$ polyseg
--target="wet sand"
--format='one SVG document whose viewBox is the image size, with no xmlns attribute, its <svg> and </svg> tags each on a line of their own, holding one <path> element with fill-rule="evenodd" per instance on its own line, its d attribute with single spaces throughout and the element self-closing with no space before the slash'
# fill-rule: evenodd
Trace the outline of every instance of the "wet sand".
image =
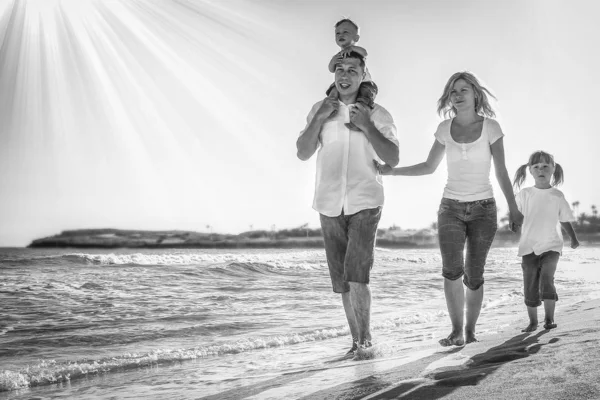
<svg viewBox="0 0 600 400">
<path fill-rule="evenodd" d="M 541 325 L 536 331 L 529 333 L 520 332 L 528 323 L 525 308 L 521 319 L 497 334 L 486 336 L 479 342 L 462 347 L 444 348 L 432 345 L 402 354 L 378 355 L 372 360 L 352 361 L 335 361 L 307 370 L 288 372 L 284 375 L 244 387 L 203 398 L 208 399 L 426 399 L 535 399 L 600 399 L 600 299 L 573 304 L 563 309 L 557 308 L 556 317 L 557 329 L 545 330 Z"/>
</svg>

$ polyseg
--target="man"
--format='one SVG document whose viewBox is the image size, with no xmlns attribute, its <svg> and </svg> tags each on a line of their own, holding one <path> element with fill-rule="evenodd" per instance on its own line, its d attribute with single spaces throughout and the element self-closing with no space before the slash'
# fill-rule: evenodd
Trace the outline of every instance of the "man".
<svg viewBox="0 0 600 400">
<path fill-rule="evenodd" d="M 340 293 L 353 341 L 352 349 L 347 353 L 352 353 L 360 347 L 371 347 L 370 319 L 371 295 L 369 285 L 369 275 L 372 267 L 376 234 L 384 199 L 382 180 L 371 160 L 376 159 L 391 165 L 398 165 L 399 151 L 395 125 L 391 116 L 385 109 L 377 104 L 370 110 L 356 101 L 360 84 L 364 78 L 365 64 L 361 54 L 353 52 L 337 64 L 335 70 L 335 83 L 338 98 L 332 95 L 314 105 L 307 118 L 307 124 L 297 141 L 297 155 L 302 160 L 307 160 L 319 149 L 317 156 L 316 183 L 313 207 L 320 215 L 328 264 L 334 292 Z M 355 131 L 347 128 L 349 121 L 361 130 Z"/>
</svg>

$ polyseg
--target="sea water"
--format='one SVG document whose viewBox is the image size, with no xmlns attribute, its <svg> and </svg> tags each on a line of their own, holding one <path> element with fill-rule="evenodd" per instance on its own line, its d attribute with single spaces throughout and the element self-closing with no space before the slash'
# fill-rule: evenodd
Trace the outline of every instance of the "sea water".
<svg viewBox="0 0 600 400">
<path fill-rule="evenodd" d="M 282 250 L 146 250 L 0 249 L 0 399 L 129 398 L 198 398 L 228 393 L 292 371 L 311 368 L 345 353 L 352 346 L 339 294 L 332 293 L 324 249 Z M 444 297 L 440 255 L 438 249 L 376 249 L 376 261 L 371 274 L 373 339 L 389 355 L 405 354 L 448 335 L 450 325 Z M 493 248 L 486 264 L 484 303 L 477 327 L 480 340 L 519 319 L 527 326 L 527 315 L 523 300 L 521 266 L 515 248 Z M 600 297 L 600 248 L 586 246 L 575 250 L 565 249 L 554 278 L 559 296 L 556 319 L 560 325 L 560 307 L 580 301 Z"/>
</svg>

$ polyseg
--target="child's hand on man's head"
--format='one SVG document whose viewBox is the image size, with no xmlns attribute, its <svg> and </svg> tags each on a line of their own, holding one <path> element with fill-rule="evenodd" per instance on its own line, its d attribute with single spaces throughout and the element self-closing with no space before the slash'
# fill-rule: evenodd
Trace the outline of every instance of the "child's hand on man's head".
<svg viewBox="0 0 600 400">
<path fill-rule="evenodd" d="M 344 48 L 338 53 L 338 58 L 341 59 L 348 57 L 350 54 L 350 53 L 354 51 L 354 46 L 348 46 Z"/>
</svg>

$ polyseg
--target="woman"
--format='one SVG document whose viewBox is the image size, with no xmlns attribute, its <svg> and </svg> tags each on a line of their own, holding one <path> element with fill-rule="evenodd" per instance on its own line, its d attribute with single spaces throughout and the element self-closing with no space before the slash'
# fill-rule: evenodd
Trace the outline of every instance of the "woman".
<svg viewBox="0 0 600 400">
<path fill-rule="evenodd" d="M 484 269 L 486 259 L 497 229 L 497 211 L 490 180 L 491 159 L 493 160 L 497 179 L 509 206 L 511 225 L 514 229 L 522 224 L 523 216 L 518 209 L 505 163 L 502 131 L 488 99 L 488 95 L 494 97 L 471 72 L 458 72 L 450 77 L 438 102 L 438 113 L 449 118 L 440 123 L 435 134 L 435 139 L 426 161 L 412 166 L 393 168 L 386 164 L 382 165 L 375 161 L 375 165 L 381 174 L 411 176 L 433 174 L 446 154 L 448 170 L 448 178 L 438 213 L 438 235 L 443 264 L 444 288 L 447 306 L 452 324 L 452 332 L 439 342 L 443 346 L 462 345 L 476 341 L 475 326 L 481 309 L 483 297 Z M 466 288 L 466 295 L 459 280 L 462 276 Z M 466 321 L 463 327 L 465 303 L 466 301 Z M 466 260 L 462 253 L 467 243 Z"/>
</svg>

